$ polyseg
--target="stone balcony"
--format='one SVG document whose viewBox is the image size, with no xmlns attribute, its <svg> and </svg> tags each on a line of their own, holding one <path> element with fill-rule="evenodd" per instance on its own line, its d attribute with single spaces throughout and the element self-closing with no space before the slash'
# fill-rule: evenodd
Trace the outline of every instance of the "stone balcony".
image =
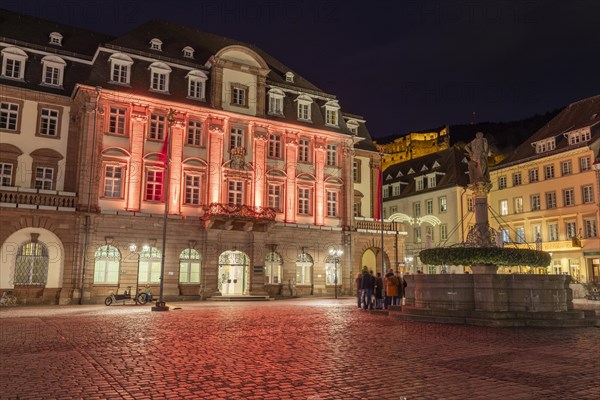
<svg viewBox="0 0 600 400">
<path fill-rule="evenodd" d="M 77 193 L 49 190 L 35 189 L 20 187 L 14 187 L 0 186 L 0 207 L 8 208 L 31 209 L 71 212 L 76 211 L 77 197 Z"/>
<path fill-rule="evenodd" d="M 275 223 L 276 211 L 270 208 L 256 207 L 244 205 L 237 205 L 217 203 L 212 203 L 202 208 L 202 214 L 199 219 L 204 222 L 207 229 L 239 230 L 244 231 L 265 231 Z"/>
<path fill-rule="evenodd" d="M 376 220 L 371 218 L 359 217 L 355 217 L 354 223 L 355 227 L 358 232 L 379 233 L 382 231 L 382 224 L 380 220 Z M 383 229 L 384 233 L 389 234 L 394 234 L 397 232 L 404 235 L 402 223 L 389 221 L 384 220 L 383 225 Z"/>
</svg>

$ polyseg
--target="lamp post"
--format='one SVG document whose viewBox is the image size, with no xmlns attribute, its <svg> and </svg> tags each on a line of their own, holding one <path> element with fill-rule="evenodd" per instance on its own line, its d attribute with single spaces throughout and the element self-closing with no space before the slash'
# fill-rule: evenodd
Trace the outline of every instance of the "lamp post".
<svg viewBox="0 0 600 400">
<path fill-rule="evenodd" d="M 138 258 L 137 257 L 136 279 L 136 283 L 135 294 L 136 298 L 137 298 L 139 286 L 139 278 L 140 258 L 142 253 L 146 253 L 150 251 L 151 246 L 147 244 L 143 244 L 142 247 L 141 251 L 138 251 L 138 247 L 136 243 L 130 243 L 129 246 L 129 252 L 137 254 Z"/>
<path fill-rule="evenodd" d="M 336 300 L 338 297 L 338 265 L 340 258 L 343 254 L 343 249 L 339 247 L 337 249 L 333 246 L 329 248 L 329 254 L 334 260 L 334 277 L 335 295 Z"/>
</svg>

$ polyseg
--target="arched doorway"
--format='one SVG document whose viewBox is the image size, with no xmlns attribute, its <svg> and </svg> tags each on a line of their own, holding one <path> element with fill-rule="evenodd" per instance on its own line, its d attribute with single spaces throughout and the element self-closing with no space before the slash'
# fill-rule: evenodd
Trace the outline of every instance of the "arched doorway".
<svg viewBox="0 0 600 400">
<path fill-rule="evenodd" d="M 365 250 L 361 258 L 361 263 L 359 267 L 360 272 L 364 266 L 368 266 L 367 267 L 370 272 L 371 270 L 375 273 L 384 271 L 386 272 L 390 269 L 395 269 L 391 263 L 387 253 L 384 250 L 384 267 L 382 270 L 380 248 L 373 247 Z"/>
<path fill-rule="evenodd" d="M 219 256 L 218 279 L 218 289 L 222 295 L 241 295 L 247 292 L 248 279 L 247 274 L 248 273 L 249 257 L 243 252 L 235 250 L 237 251 L 225 251 Z"/>
</svg>

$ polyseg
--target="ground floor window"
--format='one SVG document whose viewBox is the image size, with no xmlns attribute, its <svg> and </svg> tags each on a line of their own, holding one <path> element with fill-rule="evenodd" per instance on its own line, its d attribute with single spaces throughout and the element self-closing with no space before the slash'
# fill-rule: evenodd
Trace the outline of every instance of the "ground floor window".
<svg viewBox="0 0 600 400">
<path fill-rule="evenodd" d="M 179 279 L 180 283 L 200 283 L 201 258 L 199 253 L 197 250 L 190 248 L 183 250 L 180 254 L 180 277 Z"/>
<path fill-rule="evenodd" d="M 49 259 L 47 247 L 43 243 L 31 241 L 22 245 L 18 251 L 16 259 L 14 285 L 36 285 L 43 286 L 47 283 Z"/>
<path fill-rule="evenodd" d="M 266 255 L 265 260 L 265 284 L 277 284 L 282 283 L 282 259 L 280 255 L 274 252 L 271 252 Z"/>
<path fill-rule="evenodd" d="M 298 255 L 296 262 L 296 285 L 312 285 L 312 275 L 313 259 L 311 255 L 302 251 L 302 253 Z"/>
<path fill-rule="evenodd" d="M 120 259 L 121 259 L 119 250 L 115 246 L 106 245 L 99 247 L 95 254 L 94 279 L 94 284 L 113 284 L 118 283 L 119 277 Z"/>
<path fill-rule="evenodd" d="M 326 281 L 326 285 L 341 285 L 342 282 L 341 277 L 341 264 L 338 259 L 337 265 L 335 259 L 330 256 L 326 258 L 325 263 Z"/>
<path fill-rule="evenodd" d="M 152 283 L 160 283 L 161 258 L 162 256 L 161 251 L 155 247 L 151 247 L 147 250 L 143 250 L 140 254 L 139 262 L 138 281 L 139 284 Z"/>
</svg>

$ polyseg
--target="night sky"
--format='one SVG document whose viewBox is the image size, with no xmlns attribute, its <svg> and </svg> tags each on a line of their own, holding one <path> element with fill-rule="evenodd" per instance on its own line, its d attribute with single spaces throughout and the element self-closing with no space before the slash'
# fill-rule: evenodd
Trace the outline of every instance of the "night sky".
<svg viewBox="0 0 600 400">
<path fill-rule="evenodd" d="M 212 0 L 164 1 L 147 0 L 140 2 L 105 0 L 100 1 L 46 0 L 29 1 L 2 0 L 2 8 L 114 35 L 122 34 L 149 19 L 159 18 L 229 37 L 258 46 L 325 91 L 337 96 L 344 111 L 363 115 L 373 136 L 378 137 L 431 128 L 446 124 L 470 123 L 474 111 L 476 121 L 511 121 L 552 110 L 574 101 L 600 93 L 600 1 L 592 0 L 549 1 L 535 0 L 507 1 L 454 1 L 450 0 L 372 1 L 283 0 L 255 1 Z"/>
</svg>

